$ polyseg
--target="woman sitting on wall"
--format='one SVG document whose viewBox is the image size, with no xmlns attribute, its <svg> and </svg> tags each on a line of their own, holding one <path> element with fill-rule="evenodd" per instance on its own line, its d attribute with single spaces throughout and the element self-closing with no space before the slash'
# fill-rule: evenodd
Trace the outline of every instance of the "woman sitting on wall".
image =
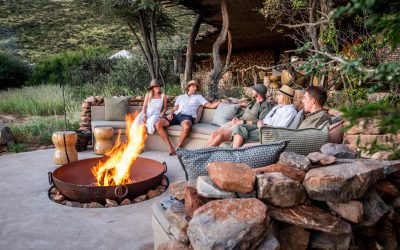
<svg viewBox="0 0 400 250">
<path fill-rule="evenodd" d="M 292 88 L 284 84 L 279 90 L 276 97 L 279 104 L 272 108 L 262 121 L 257 122 L 257 127 L 259 128 L 264 125 L 275 127 L 288 127 L 298 112 L 293 104 L 292 105 L 295 92 Z M 239 125 L 234 128 L 233 135 L 233 141 L 232 146 L 235 148 L 242 146 L 245 140 L 249 139 L 248 136 L 249 134 L 245 126 Z"/>
<path fill-rule="evenodd" d="M 135 124 L 140 123 L 145 123 L 146 125 L 148 134 L 153 134 L 155 130 L 155 124 L 158 120 L 164 116 L 167 108 L 167 98 L 165 94 L 161 92 L 161 88 L 162 84 L 153 79 L 150 84 L 149 90 L 145 97 L 143 108 L 139 115 L 136 118 L 134 122 Z"/>
</svg>

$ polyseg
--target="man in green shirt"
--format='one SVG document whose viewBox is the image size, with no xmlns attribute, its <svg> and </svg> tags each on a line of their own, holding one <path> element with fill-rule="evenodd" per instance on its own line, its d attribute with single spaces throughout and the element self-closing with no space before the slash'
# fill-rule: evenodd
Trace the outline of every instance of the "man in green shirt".
<svg viewBox="0 0 400 250">
<path fill-rule="evenodd" d="M 236 116 L 229 122 L 225 124 L 211 134 L 211 137 L 208 141 L 205 147 L 209 147 L 218 146 L 222 143 L 226 141 L 231 141 L 232 137 L 232 132 L 234 128 L 238 125 L 247 125 L 252 128 L 257 129 L 257 122 L 265 117 L 267 113 L 271 110 L 272 106 L 266 99 L 266 95 L 267 89 L 263 84 L 258 84 L 253 86 L 252 95 L 255 99 L 255 101 L 252 101 L 244 111 L 240 114 Z"/>
<path fill-rule="evenodd" d="M 330 121 L 330 117 L 328 113 L 323 109 L 323 105 L 324 105 L 327 99 L 327 94 L 325 90 L 319 87 L 311 87 L 307 88 L 302 101 L 304 106 L 305 118 L 301 123 L 298 129 L 313 128 L 318 128 L 327 121 Z"/>
</svg>

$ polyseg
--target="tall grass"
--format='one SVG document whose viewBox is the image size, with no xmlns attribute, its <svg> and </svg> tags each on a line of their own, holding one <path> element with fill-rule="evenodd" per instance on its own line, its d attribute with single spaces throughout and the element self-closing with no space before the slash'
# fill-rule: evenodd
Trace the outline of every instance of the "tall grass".
<svg viewBox="0 0 400 250">
<path fill-rule="evenodd" d="M 10 90 L 0 92 L 0 112 L 33 116 L 56 115 L 64 114 L 64 104 L 62 94 L 62 88 L 56 85 L 41 85 L 37 86 L 34 86 L 17 89 L 8 89 Z M 70 92 L 66 88 L 65 95 L 67 113 L 79 111 L 80 107 L 82 101 L 76 100 Z"/>
<path fill-rule="evenodd" d="M 65 128 L 64 118 L 60 116 L 50 116 L 48 117 L 30 117 L 26 123 L 18 124 L 20 123 L 13 123 L 7 124 L 10 128 L 16 139 L 16 142 L 20 144 L 35 145 L 47 145 L 52 144 L 51 138 L 53 133 L 56 131 L 64 130 Z M 70 121 L 68 127 L 69 130 L 75 130 L 79 128 L 79 120 Z"/>
</svg>

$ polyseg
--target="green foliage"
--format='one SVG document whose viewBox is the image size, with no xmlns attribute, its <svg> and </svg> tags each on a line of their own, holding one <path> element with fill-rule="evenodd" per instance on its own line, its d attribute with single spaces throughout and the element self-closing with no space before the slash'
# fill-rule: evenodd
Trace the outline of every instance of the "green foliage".
<svg viewBox="0 0 400 250">
<path fill-rule="evenodd" d="M 91 62 L 97 61 L 101 54 L 104 53 L 104 49 L 95 48 L 76 51 L 69 51 L 47 57 L 40 60 L 34 67 L 32 76 L 29 82 L 31 85 L 46 84 L 52 83 L 55 84 L 62 84 L 70 82 L 78 79 L 74 79 L 74 77 L 77 77 L 76 71 L 80 68 L 89 68 L 88 71 L 100 68 L 101 71 L 92 73 L 92 76 L 102 71 L 106 71 L 108 65 L 96 63 L 92 68 Z"/>
<path fill-rule="evenodd" d="M 13 88 L 22 86 L 27 80 L 30 76 L 31 70 L 30 66 L 17 57 L 13 56 L 14 55 L 4 53 L 0 53 L 0 89 Z"/>
<path fill-rule="evenodd" d="M 59 86 L 51 85 L 42 85 L 38 86 L 32 86 L 19 89 L 12 89 L 0 92 L 0 112 L 24 115 L 48 115 L 63 114 L 64 110 L 62 94 L 62 90 Z M 65 95 L 67 106 L 67 112 L 74 112 L 80 110 L 81 101 L 76 101 L 67 89 Z"/>
<path fill-rule="evenodd" d="M 8 150 L 6 151 L 14 153 L 26 152 L 30 150 L 29 146 L 27 144 L 21 143 L 16 143 L 12 145 L 8 148 Z"/>
<path fill-rule="evenodd" d="M 53 133 L 57 131 L 64 130 L 65 126 L 63 117 L 55 116 L 48 117 L 30 117 L 27 122 L 21 124 L 13 123 L 7 124 L 10 128 L 16 139 L 16 142 L 20 144 L 33 145 L 44 145 L 42 144 L 51 145 L 52 143 L 51 138 Z M 79 120 L 77 121 L 70 121 L 70 126 L 67 128 L 70 130 L 77 130 L 79 127 Z"/>
</svg>

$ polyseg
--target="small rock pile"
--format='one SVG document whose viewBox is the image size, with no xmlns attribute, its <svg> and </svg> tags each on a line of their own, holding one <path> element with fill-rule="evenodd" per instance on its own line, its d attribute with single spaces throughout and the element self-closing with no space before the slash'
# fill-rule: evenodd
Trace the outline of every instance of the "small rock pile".
<svg viewBox="0 0 400 250">
<path fill-rule="evenodd" d="M 367 159 L 355 159 L 355 153 L 344 145 L 330 143 L 323 146 L 320 152 L 314 152 L 307 156 L 298 155 L 291 152 L 283 152 L 278 163 L 253 170 L 247 164 L 220 162 L 210 163 L 207 168 L 209 176 L 201 176 L 195 181 L 171 183 L 170 192 L 178 199 L 184 202 L 174 204 L 166 210 L 165 216 L 172 225 L 175 238 L 160 245 L 158 249 L 338 249 L 399 249 L 400 235 L 400 161 L 382 161 Z"/>
<path fill-rule="evenodd" d="M 106 199 L 106 204 L 101 204 L 97 202 L 83 203 L 78 202 L 69 200 L 63 195 L 61 193 L 56 187 L 49 188 L 49 198 L 53 201 L 60 204 L 72 207 L 85 208 L 105 208 L 121 206 L 128 205 L 141 202 L 155 197 L 160 195 L 165 192 L 168 187 L 168 179 L 164 176 L 160 185 L 154 190 L 150 190 L 145 194 L 137 197 L 131 200 L 126 198 L 119 202 L 110 199 Z"/>
</svg>

